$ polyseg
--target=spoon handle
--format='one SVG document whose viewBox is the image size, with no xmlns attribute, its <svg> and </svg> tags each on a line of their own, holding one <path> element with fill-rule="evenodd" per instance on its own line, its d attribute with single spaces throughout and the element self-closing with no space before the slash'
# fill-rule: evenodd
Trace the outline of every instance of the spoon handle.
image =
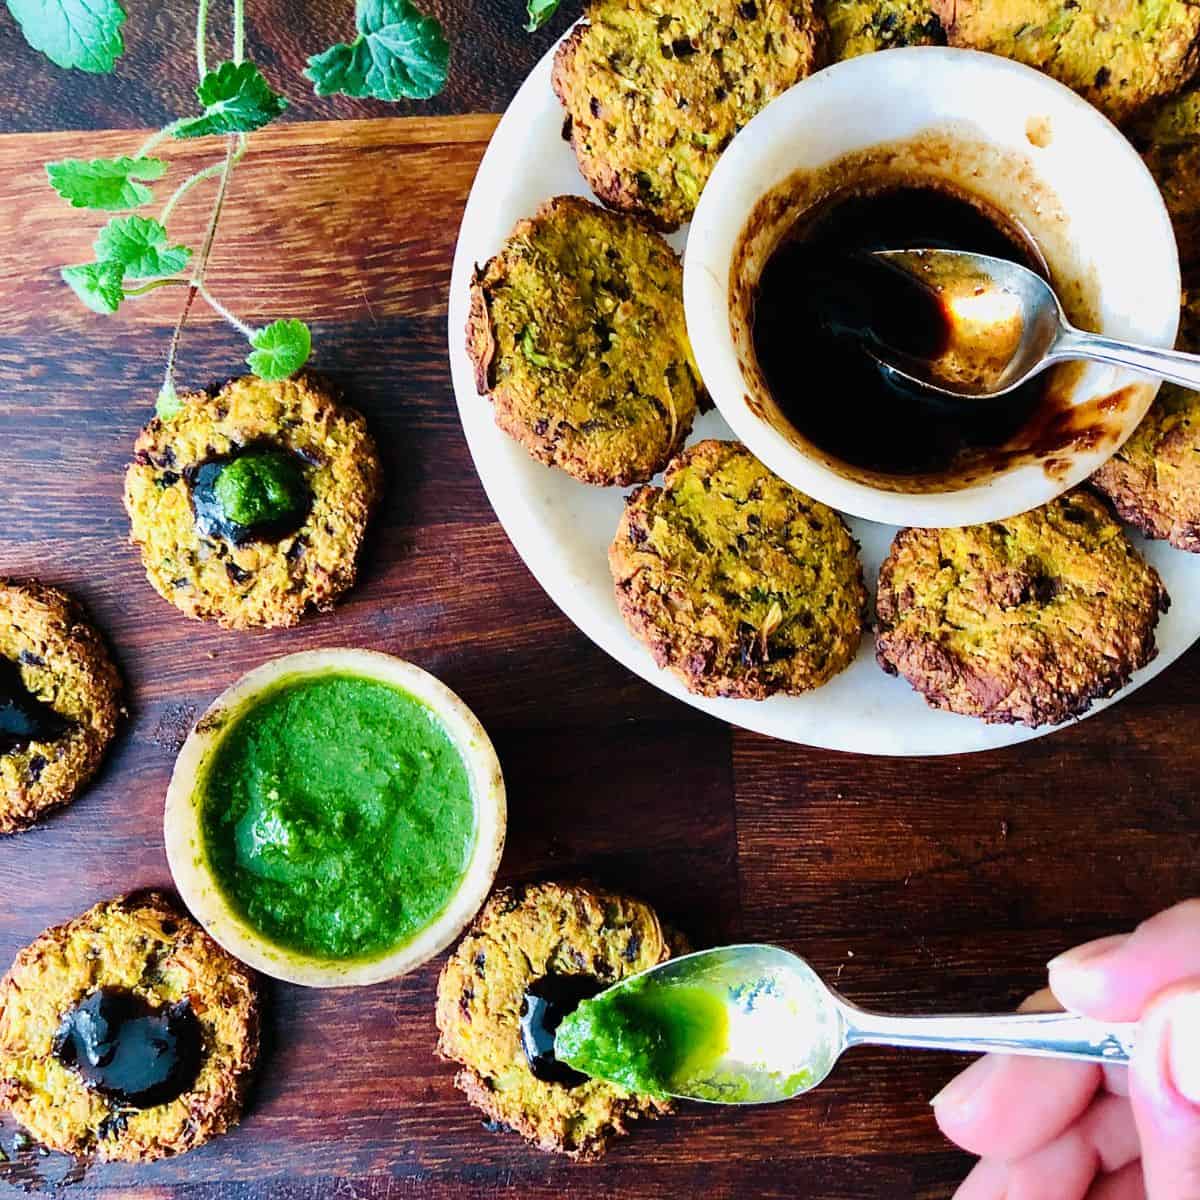
<svg viewBox="0 0 1200 1200">
<path fill-rule="evenodd" d="M 1126 1064 L 1134 1047 L 1136 1024 L 1107 1024 L 1068 1013 L 1043 1013 L 901 1017 L 865 1012 L 848 1005 L 843 1007 L 847 1045 L 874 1044 L 966 1052 L 995 1052 L 1018 1055 Z"/>
<path fill-rule="evenodd" d="M 1056 360 L 1090 359 L 1147 373 L 1192 390 L 1200 391 L 1200 356 L 1172 350 L 1141 346 L 1074 329 L 1062 332 L 1054 345 L 1051 357 Z"/>
</svg>

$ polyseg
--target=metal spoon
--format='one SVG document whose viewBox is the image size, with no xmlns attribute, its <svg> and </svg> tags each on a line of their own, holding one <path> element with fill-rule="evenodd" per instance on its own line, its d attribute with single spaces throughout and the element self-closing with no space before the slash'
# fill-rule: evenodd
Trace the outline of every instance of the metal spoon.
<svg viewBox="0 0 1200 1200">
<path fill-rule="evenodd" d="M 1133 1049 L 1135 1025 L 1106 1024 L 1064 1013 L 900 1017 L 862 1011 L 824 983 L 804 960 L 776 946 L 745 944 L 707 950 L 676 958 L 613 986 L 596 999 L 602 1001 L 635 983 L 643 998 L 653 986 L 655 1005 L 671 1004 L 671 989 L 708 990 L 723 1003 L 728 1023 L 717 1053 L 704 1063 L 683 1052 L 678 1059 L 687 1066 L 670 1078 L 664 1091 L 676 1097 L 714 1103 L 759 1104 L 786 1100 L 812 1090 L 827 1078 L 842 1053 L 854 1045 L 873 1044 L 965 1052 L 988 1052 L 1125 1064 Z"/>
<path fill-rule="evenodd" d="M 934 359 L 915 358 L 899 349 L 874 347 L 874 357 L 895 374 L 951 397 L 985 399 L 1001 397 L 1052 365 L 1069 360 L 1088 359 L 1147 373 L 1193 390 L 1200 390 L 1200 356 L 1128 343 L 1074 328 L 1068 321 L 1051 285 L 1032 270 L 1007 260 L 959 251 L 921 249 L 877 251 L 874 256 L 910 274 L 938 293 L 949 322 L 950 336 L 945 353 Z"/>
</svg>

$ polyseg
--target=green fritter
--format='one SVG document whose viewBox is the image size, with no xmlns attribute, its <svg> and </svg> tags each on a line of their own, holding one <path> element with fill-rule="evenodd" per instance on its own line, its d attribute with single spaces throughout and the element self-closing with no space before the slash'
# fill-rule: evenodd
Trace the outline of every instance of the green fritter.
<svg viewBox="0 0 1200 1200">
<path fill-rule="evenodd" d="M 44 932 L 19 953 L 0 985 L 0 1102 L 37 1142 L 49 1149 L 94 1161 L 144 1162 L 196 1148 L 236 1124 L 259 1050 L 259 999 L 256 978 L 163 894 L 140 893 L 96 905 L 78 918 Z M 169 1014 L 176 1030 L 190 1026 L 196 1033 L 186 1075 L 177 1078 L 184 1091 L 130 1100 L 96 1084 L 63 1053 L 73 1012 L 95 1002 L 100 995 L 155 1017 Z M 124 1077 L 153 1066 L 124 1058 Z M 117 1056 L 99 1053 L 100 1066 Z"/>
<path fill-rule="evenodd" d="M 536 1076 L 522 1043 L 521 1024 L 527 992 L 549 982 L 553 991 L 568 995 L 580 988 L 579 999 L 668 959 L 682 947 L 672 943 L 653 910 L 638 900 L 580 885 L 543 883 L 495 892 L 443 967 L 438 983 L 436 1013 L 440 1055 L 462 1065 L 454 1083 L 490 1120 L 511 1129 L 544 1150 L 586 1160 L 600 1158 L 613 1136 L 627 1132 L 632 1120 L 665 1114 L 670 1105 L 654 1098 L 639 1096 L 607 1081 L 582 1077 L 547 1078 L 544 1068 Z"/>
<path fill-rule="evenodd" d="M 668 231 L 689 220 L 719 157 L 736 133 L 774 98 L 823 64 L 827 31 L 811 0 L 683 0 L 668 6 L 657 0 L 592 0 L 583 23 L 563 42 L 556 56 L 552 83 L 568 114 L 568 130 L 581 170 L 598 197 L 615 208 L 640 213 Z"/>
<path fill-rule="evenodd" d="M 0 835 L 27 828 L 48 812 L 69 802 L 95 773 L 116 730 L 121 711 L 121 681 L 103 640 L 76 602 L 61 591 L 31 581 L 0 580 Z"/>
<path fill-rule="evenodd" d="M 619 608 L 630 630 L 647 645 L 659 666 L 672 670 L 694 694 L 762 700 L 775 693 L 800 694 L 822 685 L 853 662 L 863 633 L 866 598 L 858 549 L 840 515 L 774 476 L 739 443 L 709 440 L 691 447 L 667 469 L 663 488 L 643 487 L 630 496 L 609 555 Z"/>
<path fill-rule="evenodd" d="M 1121 517 L 1150 538 L 1164 539 L 1179 549 L 1200 554 L 1200 393 L 1166 383 L 1133 436 L 1092 478 L 1092 483 L 1109 497 Z M 1179 347 L 1193 353 L 1200 352 L 1200 293 L 1194 293 L 1184 308 Z"/>
<path fill-rule="evenodd" d="M 838 61 L 881 50 L 918 45 L 946 45 L 945 29 L 934 11 L 932 0 L 825 0 L 824 11 L 830 34 L 831 59 Z"/>
<path fill-rule="evenodd" d="M 877 660 L 887 672 L 904 676 L 931 706 L 995 723 L 1022 723 L 1032 727 L 1057 724 L 1084 713 L 1096 699 L 1110 697 L 1156 656 L 1155 627 L 1169 599 L 1157 572 L 1141 558 L 1103 503 L 1085 491 L 1075 491 L 1031 512 L 1003 521 L 956 529 L 906 529 L 897 535 L 879 577 Z"/>
<path fill-rule="evenodd" d="M 214 620 L 227 629 L 292 626 L 311 609 L 327 611 L 355 581 L 358 555 L 382 487 L 382 473 L 375 446 L 361 414 L 340 404 L 316 376 L 308 374 L 275 383 L 247 375 L 210 391 L 184 396 L 181 411 L 170 420 L 153 419 L 139 435 L 125 481 L 125 506 L 131 520 L 131 539 L 140 549 L 147 577 L 157 592 L 191 618 Z"/>
<path fill-rule="evenodd" d="M 933 0 L 933 5 L 947 32 L 951 44 L 1000 54 L 1047 72 L 1082 95 L 1118 124 L 1127 121 L 1157 101 L 1176 92 L 1188 82 L 1200 64 L 1200 4 L 1194 0 Z"/>
<path fill-rule="evenodd" d="M 542 462 L 559 467 L 580 480 L 597 485 L 626 485 L 647 480 L 662 469 L 686 438 L 704 394 L 687 336 L 682 296 L 682 270 L 677 254 L 651 227 L 635 217 L 609 212 L 579 197 L 565 196 L 546 202 L 534 217 L 520 222 L 500 253 L 474 276 L 466 341 L 480 393 L 491 395 L 497 425 Z"/>
<path fill-rule="evenodd" d="M 1147 165 L 1160 187 L 1174 226 L 1182 263 L 1194 273 L 1200 268 L 1200 88 L 1193 87 L 1168 101 L 1134 129 L 1133 135 Z"/>
</svg>

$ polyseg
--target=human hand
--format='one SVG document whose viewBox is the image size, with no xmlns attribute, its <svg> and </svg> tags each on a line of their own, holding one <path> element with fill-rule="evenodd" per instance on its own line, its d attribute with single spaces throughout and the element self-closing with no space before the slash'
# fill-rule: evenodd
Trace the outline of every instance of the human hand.
<svg viewBox="0 0 1200 1200">
<path fill-rule="evenodd" d="M 1150 919 L 1133 932 L 1085 944 L 1050 962 L 1049 987 L 1022 1006 L 1025 1011 L 1065 1009 L 1109 1022 L 1141 1022 L 1130 1068 L 988 1054 L 970 1066 L 933 1099 L 936 1120 L 947 1137 L 982 1159 L 956 1193 L 956 1200 L 1200 1200 L 1200 900 L 1189 900 Z"/>
</svg>

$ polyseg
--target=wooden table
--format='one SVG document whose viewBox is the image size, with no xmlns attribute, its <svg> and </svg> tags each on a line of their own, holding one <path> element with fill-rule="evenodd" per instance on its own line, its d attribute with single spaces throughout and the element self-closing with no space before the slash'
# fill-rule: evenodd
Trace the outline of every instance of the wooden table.
<svg viewBox="0 0 1200 1200">
<path fill-rule="evenodd" d="M 519 0 L 446 0 L 436 4 L 455 42 L 454 81 L 444 97 L 425 107 L 314 100 L 297 74 L 303 58 L 347 25 L 350 2 L 266 0 L 250 4 L 251 51 L 294 99 L 287 123 L 261 134 L 239 172 L 209 279 L 249 319 L 295 313 L 313 320 L 317 362 L 366 413 L 383 450 L 390 486 L 358 586 L 340 611 L 281 634 L 234 634 L 187 622 L 149 590 L 127 541 L 120 473 L 155 394 L 174 306 L 152 298 L 109 320 L 86 313 L 57 281 L 56 266 L 86 257 L 89 225 L 52 197 L 40 173 L 44 159 L 130 151 L 137 135 L 98 132 L 156 124 L 181 111 L 190 86 L 190 4 L 131 2 L 130 51 L 114 78 L 59 73 L 28 50 L 0 12 L 0 573 L 33 574 L 81 593 L 114 644 L 131 689 L 131 717 L 96 787 L 37 831 L 0 843 L 0 963 L 45 926 L 133 886 L 168 883 L 159 814 L 174 755 L 194 715 L 239 674 L 277 653 L 345 643 L 408 655 L 462 693 L 495 737 L 509 783 L 512 827 L 501 875 L 508 881 L 584 875 L 641 893 L 701 944 L 739 938 L 779 942 L 801 950 L 859 1003 L 916 1011 L 1005 1008 L 1041 984 L 1046 958 L 1077 940 L 1121 929 L 1195 890 L 1200 846 L 1200 655 L 1192 654 L 1118 708 L 1023 748 L 954 760 L 873 760 L 799 748 L 728 729 L 631 677 L 571 626 L 526 572 L 487 505 L 458 426 L 447 369 L 445 315 L 451 255 L 462 206 L 495 118 L 530 65 L 580 7 L 567 2 L 551 30 L 524 35 Z M 926 1101 L 960 1064 L 939 1056 L 859 1051 L 812 1098 L 780 1107 L 729 1112 L 694 1108 L 621 1142 L 601 1166 L 573 1166 L 484 1129 L 432 1052 L 435 965 L 397 983 L 344 994 L 273 986 L 262 1076 L 241 1128 L 194 1154 L 146 1168 L 94 1168 L 71 1194 L 197 1200 L 610 1196 L 947 1198 L 970 1164 L 939 1137 Z M 193 385 L 239 372 L 244 349 L 236 334 L 200 314 L 185 345 L 182 378 Z M 62 1167 L 43 1161 L 33 1174 L 53 1180 Z M 201 152 L 172 146 L 173 161 Z"/>
</svg>

